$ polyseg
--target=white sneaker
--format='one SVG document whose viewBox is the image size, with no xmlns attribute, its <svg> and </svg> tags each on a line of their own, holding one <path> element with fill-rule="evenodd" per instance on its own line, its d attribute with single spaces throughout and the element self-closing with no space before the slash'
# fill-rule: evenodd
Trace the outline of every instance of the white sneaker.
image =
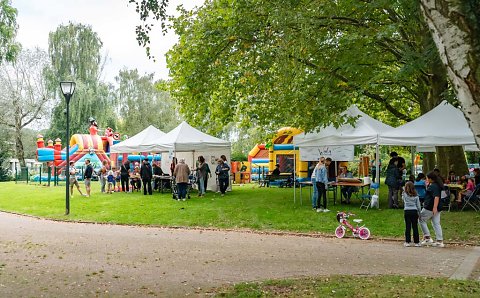
<svg viewBox="0 0 480 298">
<path fill-rule="evenodd" d="M 416 247 L 420 247 L 423 246 L 419 243 L 415 243 L 414 247 L 415 246 Z"/>
<path fill-rule="evenodd" d="M 444 248 L 445 246 L 443 242 L 435 242 L 431 244 L 433 248 L 434 247 Z"/>
<path fill-rule="evenodd" d="M 327 209 L 324 209 L 323 211 L 324 213 L 329 212 L 331 211 Z"/>
<path fill-rule="evenodd" d="M 186 201 L 186 199 L 182 199 L 182 201 Z"/>
<path fill-rule="evenodd" d="M 317 207 L 316 212 L 323 212 L 323 208 L 318 208 Z"/>
<path fill-rule="evenodd" d="M 410 243 L 406 242 L 404 243 L 404 247 L 409 247 L 412 245 Z"/>
<path fill-rule="evenodd" d="M 431 245 L 433 244 L 433 240 L 430 238 L 426 239 L 425 239 L 421 241 L 421 245 L 423 246 L 428 245 L 426 246 Z"/>
</svg>

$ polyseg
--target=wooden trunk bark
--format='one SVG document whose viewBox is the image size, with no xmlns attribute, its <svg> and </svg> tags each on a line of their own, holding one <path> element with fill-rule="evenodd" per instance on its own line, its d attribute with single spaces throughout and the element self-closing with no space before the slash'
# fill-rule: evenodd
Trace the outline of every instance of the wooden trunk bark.
<svg viewBox="0 0 480 298">
<path fill-rule="evenodd" d="M 437 147 L 437 165 L 439 169 L 442 176 L 447 178 L 448 173 L 453 170 L 456 174 L 460 176 L 465 175 L 469 173 L 463 148 L 458 146 L 450 147 Z"/>
<path fill-rule="evenodd" d="M 24 146 L 23 146 L 21 126 L 18 126 L 18 124 L 15 128 L 15 150 L 16 156 L 20 163 L 23 168 L 26 164 L 25 163 Z"/>
<path fill-rule="evenodd" d="M 480 26 L 480 1 L 446 0 L 421 0 L 420 5 L 426 21 L 431 31 L 433 39 L 436 45 L 443 63 L 446 67 L 448 75 L 456 91 L 463 112 L 475 137 L 476 145 L 480 146 Z"/>
</svg>

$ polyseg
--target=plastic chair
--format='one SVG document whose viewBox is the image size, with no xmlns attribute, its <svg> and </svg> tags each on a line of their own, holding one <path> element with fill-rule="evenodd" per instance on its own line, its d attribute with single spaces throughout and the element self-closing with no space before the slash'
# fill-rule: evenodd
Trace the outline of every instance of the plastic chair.
<svg viewBox="0 0 480 298">
<path fill-rule="evenodd" d="M 371 183 L 366 194 L 361 195 L 362 202 L 360 208 L 360 209 L 364 207 L 365 207 L 367 211 L 371 203 L 372 196 L 376 193 L 380 186 L 379 183 Z"/>
<path fill-rule="evenodd" d="M 480 193 L 480 184 L 478 184 L 473 192 L 470 196 L 466 197 L 465 196 L 465 201 L 461 211 L 463 211 L 466 206 L 470 206 L 471 207 L 476 211 L 480 211 L 480 199 L 478 196 Z"/>
</svg>

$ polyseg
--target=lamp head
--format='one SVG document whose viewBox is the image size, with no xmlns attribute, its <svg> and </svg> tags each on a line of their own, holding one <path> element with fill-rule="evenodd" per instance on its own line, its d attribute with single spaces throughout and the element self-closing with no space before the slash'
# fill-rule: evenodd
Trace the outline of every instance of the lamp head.
<svg viewBox="0 0 480 298">
<path fill-rule="evenodd" d="M 70 97 L 74 94 L 76 84 L 74 83 L 76 82 L 68 81 L 61 81 L 60 84 L 61 90 L 65 98 Z"/>
</svg>

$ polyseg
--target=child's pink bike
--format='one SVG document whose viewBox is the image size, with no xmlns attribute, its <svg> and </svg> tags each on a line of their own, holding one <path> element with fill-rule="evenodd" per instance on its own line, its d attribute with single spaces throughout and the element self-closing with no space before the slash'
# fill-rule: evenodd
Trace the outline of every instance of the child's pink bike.
<svg viewBox="0 0 480 298">
<path fill-rule="evenodd" d="M 353 222 L 357 223 L 355 227 L 350 224 L 348 220 L 349 216 L 355 216 L 355 214 L 342 212 L 338 212 L 336 216 L 337 220 L 340 224 L 335 230 L 335 234 L 337 238 L 342 238 L 345 236 L 346 230 L 347 228 L 351 230 L 353 234 L 354 237 L 358 237 L 363 240 L 367 240 L 370 236 L 370 232 L 368 228 L 364 226 L 359 226 L 359 225 L 362 221 L 362 219 L 353 219 Z"/>
</svg>

